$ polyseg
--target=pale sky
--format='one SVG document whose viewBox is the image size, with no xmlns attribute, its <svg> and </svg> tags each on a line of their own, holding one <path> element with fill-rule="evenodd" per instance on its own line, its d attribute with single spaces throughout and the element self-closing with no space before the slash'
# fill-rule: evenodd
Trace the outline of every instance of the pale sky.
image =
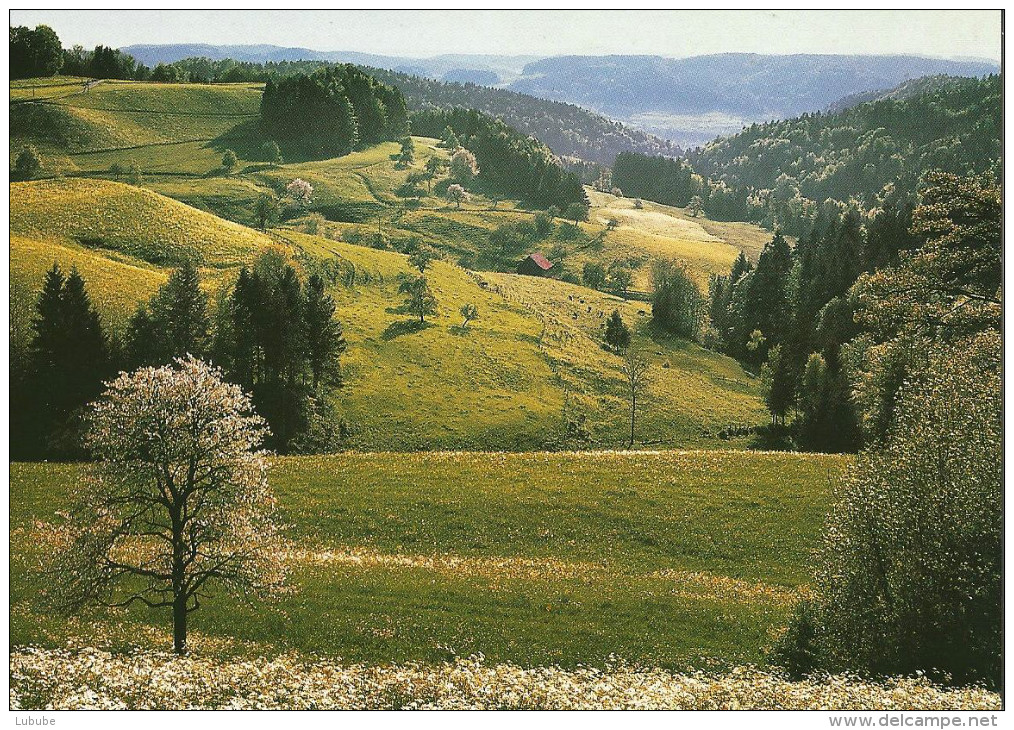
<svg viewBox="0 0 1014 730">
<path fill-rule="evenodd" d="M 10 25 L 50 24 L 67 46 L 101 44 L 118 47 L 141 43 L 269 44 L 327 51 L 355 51 L 400 56 L 425 57 L 447 53 L 476 53 L 506 55 L 645 54 L 679 57 L 724 52 L 771 53 L 911 54 L 944 57 L 980 57 L 999 61 L 1001 54 L 1000 10 L 766 11 L 698 10 L 590 11 L 402 10 L 211 11 L 203 10 L 141 11 L 11 10 Z"/>
</svg>

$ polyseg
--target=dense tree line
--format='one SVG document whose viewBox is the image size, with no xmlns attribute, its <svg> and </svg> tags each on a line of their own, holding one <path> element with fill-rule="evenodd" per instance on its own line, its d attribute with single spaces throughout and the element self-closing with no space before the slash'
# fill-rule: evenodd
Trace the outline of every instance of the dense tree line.
<svg viewBox="0 0 1014 730">
<path fill-rule="evenodd" d="M 847 296 L 859 334 L 838 350 L 851 382 L 860 425 L 870 444 L 841 480 L 819 555 L 812 597 L 800 606 L 778 647 L 777 658 L 794 673 L 858 671 L 876 675 L 927 672 L 939 680 L 1000 686 L 1002 667 L 1003 404 L 1002 389 L 1002 193 L 993 177 L 963 177 L 939 173 L 928 176 L 910 229 L 921 245 L 900 252 L 890 266 L 862 274 Z M 818 355 L 810 355 L 803 380 L 819 375 Z"/>
<path fill-rule="evenodd" d="M 261 122 L 265 131 L 280 142 L 283 147 L 292 147 L 308 153 L 330 155 L 348 153 L 359 144 L 373 144 L 381 141 L 400 139 L 408 134 L 408 118 L 403 96 L 399 90 L 377 81 L 353 65 L 336 65 L 322 68 L 308 75 L 304 74 L 268 81 L 261 102 Z"/>
<path fill-rule="evenodd" d="M 233 286 L 223 287 L 213 312 L 194 266 L 186 264 L 173 272 L 164 286 L 132 315 L 121 341 L 107 333 L 87 294 L 85 282 L 76 270 L 65 276 L 55 264 L 47 274 L 37 303 L 28 350 L 12 352 L 12 454 L 19 459 L 65 459 L 86 457 L 80 444 L 83 408 L 102 391 L 102 382 L 120 370 L 163 365 L 188 355 L 209 359 L 222 368 L 227 378 L 251 394 L 258 412 L 268 421 L 272 435 L 268 446 L 283 453 L 294 450 L 329 450 L 337 447 L 343 426 L 329 409 L 327 391 L 340 383 L 339 357 L 346 347 L 341 325 L 335 318 L 335 305 L 319 275 L 311 275 L 305 282 L 280 254 L 266 253 L 250 268 L 242 268 Z"/>
<path fill-rule="evenodd" d="M 335 65 L 331 62 L 310 60 L 296 60 L 257 62 L 239 61 L 232 59 L 211 59 L 204 57 L 193 57 L 159 65 L 172 69 L 183 81 L 193 83 L 265 83 L 270 80 L 277 81 L 283 78 L 299 75 L 310 75 L 320 69 Z"/>
<path fill-rule="evenodd" d="M 80 46 L 63 50 L 63 61 L 62 74 L 70 76 L 77 76 L 107 79 L 123 79 L 150 80 L 152 71 L 128 54 L 110 47 L 100 45 L 89 51 Z"/>
<path fill-rule="evenodd" d="M 62 46 L 59 38 L 53 29 L 45 25 L 40 25 L 33 29 L 23 26 L 9 27 L 9 54 L 10 78 L 15 79 L 52 76 L 59 72 L 63 64 L 63 55 Z"/>
<path fill-rule="evenodd" d="M 741 255 L 728 275 L 711 278 L 709 312 L 717 348 L 756 368 L 763 368 L 768 404 L 774 421 L 782 421 L 790 411 L 795 414 L 795 439 L 801 448 L 828 451 L 852 450 L 883 437 L 890 422 L 893 394 L 865 397 L 866 403 L 857 403 L 855 368 L 859 344 L 870 335 L 857 314 L 857 282 L 877 278 L 923 246 L 933 228 L 922 221 L 932 208 L 930 201 L 951 205 L 942 191 L 947 190 L 962 200 L 990 183 L 956 183 L 963 179 L 935 172 L 927 177 L 918 209 L 907 196 L 887 195 L 871 213 L 828 201 L 819 208 L 811 225 L 793 250 L 779 232 L 763 250 L 755 267 Z M 878 354 L 878 363 L 897 363 L 877 375 L 880 383 L 900 383 L 906 371 L 897 364 L 908 351 L 900 344 L 897 350 Z M 996 245 L 984 241 L 981 256 L 992 256 Z"/>
<path fill-rule="evenodd" d="M 684 160 L 657 156 L 652 156 L 631 152 L 622 152 L 617 155 L 612 169 L 611 184 L 619 188 L 626 197 L 642 198 L 667 205 L 685 207 L 695 195 L 699 195 L 702 187 L 700 178 L 696 178 L 690 166 Z"/>
<path fill-rule="evenodd" d="M 932 169 L 961 175 L 981 173 L 994 166 L 1001 153 L 1001 87 L 999 75 L 980 79 L 953 79 L 915 96 L 864 103 L 834 114 L 816 112 L 788 120 L 752 125 L 739 134 L 723 138 L 687 155 L 695 170 L 711 181 L 703 193 L 705 210 L 714 217 L 756 221 L 795 234 L 805 231 L 826 199 L 849 202 L 867 211 L 875 206 L 876 198 L 889 188 L 898 193 L 913 195 L 922 176 Z"/>
<path fill-rule="evenodd" d="M 127 79 L 146 80 L 151 78 L 152 71 L 131 56 L 117 49 L 100 45 L 89 51 L 79 45 L 64 50 L 57 34 L 49 26 L 39 25 L 34 30 L 21 26 L 10 28 L 10 66 L 11 78 L 49 77 L 59 73 L 63 75 L 109 79 Z"/>
<path fill-rule="evenodd" d="M 587 206 L 588 202 L 580 181 L 574 174 L 566 173 L 547 147 L 533 138 L 524 135 L 499 120 L 474 110 L 450 109 L 414 112 L 411 118 L 413 134 L 443 138 L 447 130 L 452 131 L 458 142 L 474 154 L 480 171 L 476 182 L 492 193 L 521 200 L 537 207 L 556 206 L 562 210 L 575 203 Z"/>
<path fill-rule="evenodd" d="M 798 442 L 801 447 L 826 451 L 854 450 L 859 444 L 859 434 L 840 353 L 841 346 L 856 333 L 847 291 L 866 267 L 863 257 L 866 237 L 857 211 L 830 208 L 792 250 L 780 232 L 765 246 L 754 268 L 742 254 L 728 275 L 711 278 L 709 312 L 718 348 L 755 368 L 763 368 L 768 407 L 775 422 L 782 422 L 794 404 L 800 407 Z"/>
</svg>

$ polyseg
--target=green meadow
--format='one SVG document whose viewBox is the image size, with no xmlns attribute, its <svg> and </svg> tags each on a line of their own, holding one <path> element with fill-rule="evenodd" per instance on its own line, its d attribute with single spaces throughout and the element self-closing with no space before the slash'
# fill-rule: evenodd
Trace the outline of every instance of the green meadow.
<svg viewBox="0 0 1014 730">
<path fill-rule="evenodd" d="M 277 459 L 270 476 L 288 541 L 289 591 L 266 602 L 249 606 L 220 595 L 192 616 L 195 648 L 208 653 L 264 655 L 287 651 L 367 662 L 439 661 L 481 653 L 491 662 L 604 666 L 612 656 L 632 663 L 676 669 L 718 670 L 745 663 L 760 663 L 809 579 L 809 553 L 817 538 L 828 496 L 827 480 L 843 466 L 839 456 L 728 452 L 591 453 L 377 453 Z M 59 536 L 60 513 L 73 501 L 84 467 L 78 465 L 11 464 L 11 642 L 16 645 L 166 648 L 169 644 L 168 617 L 152 610 L 96 609 L 70 621 L 50 613 L 37 596 L 46 579 L 32 569 Z"/>
</svg>

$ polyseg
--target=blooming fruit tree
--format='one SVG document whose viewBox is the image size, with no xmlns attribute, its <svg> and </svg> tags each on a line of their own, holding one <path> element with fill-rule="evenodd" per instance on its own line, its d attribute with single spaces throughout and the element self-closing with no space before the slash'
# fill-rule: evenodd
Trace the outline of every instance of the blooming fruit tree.
<svg viewBox="0 0 1014 730">
<path fill-rule="evenodd" d="M 286 191 L 300 206 L 306 206 L 310 204 L 313 192 L 313 188 L 311 184 L 301 178 L 294 178 L 286 187 Z"/>
<path fill-rule="evenodd" d="M 86 605 L 123 606 L 139 603 L 155 608 L 171 608 L 175 651 L 182 654 L 187 652 L 187 618 L 218 587 L 245 598 L 280 588 L 285 572 L 278 558 L 278 532 L 272 517 L 276 504 L 267 484 L 265 452 L 257 450 L 266 431 L 263 420 L 253 413 L 250 399 L 238 386 L 223 381 L 220 371 L 191 355 L 170 365 L 121 374 L 91 408 L 87 445 L 97 460 L 84 486 L 80 502 L 70 516 L 68 541 L 54 558 L 56 603 L 66 611 L 76 611 Z"/>
</svg>

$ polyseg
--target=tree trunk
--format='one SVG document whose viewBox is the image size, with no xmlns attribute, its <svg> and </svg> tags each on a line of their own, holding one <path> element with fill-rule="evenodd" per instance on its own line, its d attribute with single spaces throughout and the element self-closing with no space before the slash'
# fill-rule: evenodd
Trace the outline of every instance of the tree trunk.
<svg viewBox="0 0 1014 730">
<path fill-rule="evenodd" d="M 631 420 L 630 441 L 628 446 L 628 450 L 632 449 L 634 444 L 635 432 L 635 420 L 636 398 L 632 395 L 631 402 Z"/>
<path fill-rule="evenodd" d="M 185 564 L 184 560 L 185 548 L 183 533 L 182 511 L 180 505 L 174 501 L 169 508 L 172 527 L 172 552 L 173 628 L 174 651 L 180 655 L 187 654 L 187 595 L 185 579 Z"/>
<path fill-rule="evenodd" d="M 173 630 L 174 650 L 177 654 L 182 655 L 186 654 L 188 650 L 187 643 L 187 613 L 186 598 L 185 593 L 174 597 L 173 610 Z"/>
</svg>

